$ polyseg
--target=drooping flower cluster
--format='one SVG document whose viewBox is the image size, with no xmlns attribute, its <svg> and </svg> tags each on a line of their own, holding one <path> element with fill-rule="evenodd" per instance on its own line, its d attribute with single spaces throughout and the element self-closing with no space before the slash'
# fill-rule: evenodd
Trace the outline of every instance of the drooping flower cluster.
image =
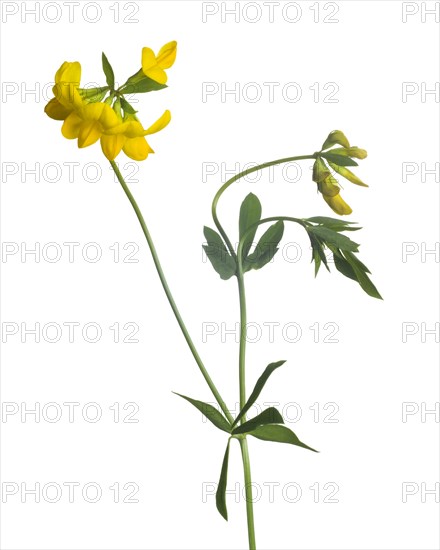
<svg viewBox="0 0 440 550">
<path fill-rule="evenodd" d="M 165 128 L 172 117 L 167 109 L 160 118 L 146 129 L 137 118 L 136 112 L 124 96 L 124 94 L 142 93 L 166 88 L 167 76 L 165 70 L 172 66 L 176 57 L 177 42 L 173 41 L 162 47 L 157 55 L 149 48 L 142 48 L 142 69 L 128 79 L 124 85 L 116 90 L 113 69 L 103 53 L 103 68 L 108 85 L 100 88 L 80 89 L 81 67 L 80 62 L 64 62 L 56 73 L 53 90 L 54 96 L 45 107 L 46 114 L 53 119 L 63 121 L 62 135 L 68 139 L 77 139 L 79 148 L 90 146 L 99 140 L 104 154 L 111 161 L 115 159 L 121 151 L 134 160 L 145 160 L 149 154 L 154 152 L 144 137 L 153 134 Z"/>
<path fill-rule="evenodd" d="M 331 174 L 330 167 L 335 172 L 345 178 L 352 183 L 365 187 L 369 187 L 347 168 L 347 166 L 358 166 L 357 162 L 352 158 L 363 159 L 367 157 L 367 152 L 363 149 L 351 146 L 342 131 L 336 130 L 329 134 L 322 147 L 320 152 L 315 154 L 316 159 L 313 168 L 313 181 L 317 183 L 319 191 L 329 206 L 339 215 L 347 215 L 352 213 L 352 209 L 342 198 L 340 194 L 340 186 L 337 179 Z M 340 145 L 341 147 L 331 148 L 335 145 Z"/>
</svg>

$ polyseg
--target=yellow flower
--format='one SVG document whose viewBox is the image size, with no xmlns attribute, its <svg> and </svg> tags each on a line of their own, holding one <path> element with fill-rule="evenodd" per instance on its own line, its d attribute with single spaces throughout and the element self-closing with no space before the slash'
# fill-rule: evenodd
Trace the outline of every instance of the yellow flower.
<svg viewBox="0 0 440 550">
<path fill-rule="evenodd" d="M 334 211 L 340 215 L 347 215 L 352 213 L 352 210 L 346 202 L 345 202 L 340 195 L 340 188 L 336 179 L 332 175 L 322 158 L 318 157 L 315 161 L 313 168 L 313 173 L 312 178 L 318 185 L 318 191 L 322 194 L 324 199 Z"/>
<path fill-rule="evenodd" d="M 122 149 L 128 157 L 138 161 L 147 159 L 149 153 L 154 153 L 144 136 L 153 134 L 161 130 L 167 126 L 171 119 L 170 111 L 166 110 L 160 118 L 152 125 L 148 129 L 144 129 L 142 125 L 133 114 L 126 114 L 123 123 L 119 115 L 120 123 L 116 126 L 110 128 L 105 131 L 101 137 L 101 145 L 104 155 L 110 160 L 114 160 Z"/>
<path fill-rule="evenodd" d="M 163 46 L 156 57 L 152 49 L 145 47 L 142 50 L 142 70 L 144 75 L 161 84 L 165 84 L 167 81 L 167 76 L 165 69 L 172 67 L 176 57 L 177 41 L 171 41 Z"/>
<path fill-rule="evenodd" d="M 103 133 L 113 127 L 118 125 L 120 122 L 114 110 L 107 103 L 90 103 L 79 109 L 71 112 L 64 122 L 61 130 L 64 137 L 68 139 L 74 139 L 78 138 L 78 147 L 81 148 L 89 146 L 99 140 Z"/>
<path fill-rule="evenodd" d="M 81 66 L 79 62 L 64 62 L 55 74 L 55 84 L 52 89 L 55 97 L 49 101 L 45 108 L 46 114 L 51 118 L 57 120 L 65 120 L 74 109 L 79 109 L 84 106 L 84 102 L 79 92 L 79 87 L 81 76 Z"/>
<path fill-rule="evenodd" d="M 323 198 L 332 209 L 335 212 L 340 215 L 348 215 L 352 213 L 352 209 L 342 198 L 340 194 L 333 196 L 329 196 L 323 195 Z"/>
</svg>

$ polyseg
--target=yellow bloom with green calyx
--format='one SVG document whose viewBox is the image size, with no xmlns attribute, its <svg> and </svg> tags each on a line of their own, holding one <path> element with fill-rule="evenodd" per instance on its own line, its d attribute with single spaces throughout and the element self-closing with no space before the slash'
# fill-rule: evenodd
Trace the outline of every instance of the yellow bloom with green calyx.
<svg viewBox="0 0 440 550">
<path fill-rule="evenodd" d="M 352 158 L 362 159 L 366 158 L 367 152 L 363 149 L 351 146 L 345 135 L 339 130 L 335 130 L 329 134 L 322 147 L 321 151 L 315 154 L 316 159 L 313 168 L 313 174 L 312 179 L 318 184 L 318 191 L 322 194 L 324 199 L 331 208 L 339 215 L 347 215 L 352 213 L 352 208 L 341 198 L 339 182 L 332 174 L 329 167 L 335 172 L 345 178 L 352 183 L 365 187 L 369 187 L 363 181 L 347 168 L 347 166 L 357 166 L 357 162 Z M 339 145 L 343 147 L 331 148 L 335 145 Z"/>
<path fill-rule="evenodd" d="M 167 109 L 160 118 L 153 124 L 149 128 L 145 129 L 137 118 L 135 114 L 126 114 L 124 120 L 118 125 L 108 129 L 101 138 L 101 147 L 106 157 L 110 160 L 114 160 L 121 150 L 129 157 L 136 161 L 145 160 L 149 154 L 154 152 L 144 137 L 158 132 L 167 126 L 171 119 L 171 114 Z"/>
<path fill-rule="evenodd" d="M 177 47 L 177 41 L 171 41 L 163 46 L 159 51 L 158 55 L 156 56 L 151 48 L 145 47 L 142 50 L 142 70 L 144 75 L 161 84 L 165 84 L 167 81 L 167 75 L 165 71 L 173 65 L 176 57 Z"/>
</svg>

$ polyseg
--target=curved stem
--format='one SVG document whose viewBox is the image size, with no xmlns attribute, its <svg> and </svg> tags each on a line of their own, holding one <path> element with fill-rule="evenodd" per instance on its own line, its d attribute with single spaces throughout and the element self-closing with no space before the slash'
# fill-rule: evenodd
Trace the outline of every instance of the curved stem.
<svg viewBox="0 0 440 550">
<path fill-rule="evenodd" d="M 236 181 L 254 172 L 279 164 L 301 160 L 308 160 L 317 158 L 315 153 L 311 155 L 305 155 L 283 158 L 258 165 L 239 173 L 228 180 L 218 191 L 213 199 L 212 208 L 212 216 L 215 224 L 219 232 L 223 238 L 233 258 L 236 260 L 237 256 L 231 243 L 217 216 L 217 206 L 221 196 L 226 189 Z"/>
<path fill-rule="evenodd" d="M 200 370 L 221 409 L 230 423 L 233 423 L 233 418 L 228 410 L 215 385 L 208 373 L 196 349 L 178 309 L 168 285 L 157 254 L 153 241 L 141 212 L 135 200 L 123 178 L 115 162 L 109 161 L 120 183 L 134 210 L 141 226 L 149 247 L 155 266 L 164 290 L 171 307 L 187 343 Z"/>
<path fill-rule="evenodd" d="M 253 510 L 253 503 L 252 486 L 249 455 L 246 437 L 240 439 L 240 445 L 242 454 L 243 466 L 244 470 L 245 490 L 248 531 L 249 550 L 256 550 L 255 528 Z"/>
</svg>

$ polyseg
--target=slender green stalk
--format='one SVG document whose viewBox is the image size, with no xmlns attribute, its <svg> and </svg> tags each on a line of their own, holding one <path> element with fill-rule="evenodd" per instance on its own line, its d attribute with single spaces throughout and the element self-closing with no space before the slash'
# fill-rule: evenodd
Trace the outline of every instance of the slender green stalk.
<svg viewBox="0 0 440 550">
<path fill-rule="evenodd" d="M 255 528 L 253 510 L 253 500 L 251 479 L 250 462 L 247 441 L 245 437 L 240 440 L 244 472 L 245 488 L 246 507 L 247 515 L 248 535 L 249 545 L 249 550 L 256 550 Z"/>
<path fill-rule="evenodd" d="M 134 210 L 141 226 L 149 247 L 155 266 L 164 290 L 171 307 L 187 343 L 200 370 L 215 398 L 229 422 L 233 423 L 233 418 L 227 408 L 214 383 L 208 373 L 196 349 L 178 309 L 168 285 L 157 254 L 153 241 L 141 212 L 123 177 L 114 161 L 109 161 L 120 183 Z"/>
<path fill-rule="evenodd" d="M 217 216 L 217 206 L 221 196 L 226 189 L 236 181 L 254 172 L 279 164 L 301 160 L 315 159 L 317 155 L 313 154 L 311 155 L 305 155 L 283 158 L 257 165 L 237 174 L 231 178 L 219 189 L 214 198 L 212 205 L 212 216 L 215 224 L 219 232 L 223 238 L 233 258 L 236 259 L 236 255 L 233 247 Z"/>
<path fill-rule="evenodd" d="M 240 311 L 240 332 L 239 355 L 239 386 L 240 406 L 240 410 L 246 405 L 246 392 L 245 371 L 246 349 L 247 325 L 247 317 L 246 300 L 244 278 L 243 270 L 239 267 L 237 275 L 239 293 Z M 241 424 L 246 421 L 245 414 L 241 420 Z"/>
<path fill-rule="evenodd" d="M 245 375 L 246 357 L 247 319 L 246 299 L 243 268 L 242 262 L 244 238 L 242 238 L 239 244 L 237 254 L 237 276 L 239 292 L 240 312 L 240 333 L 239 356 L 239 381 L 240 403 L 240 411 L 246 405 L 246 379 Z M 249 454 L 246 436 L 240 442 L 243 464 L 246 502 L 247 523 L 249 544 L 249 550 L 256 550 L 255 530 L 253 508 L 253 496 Z M 245 415 L 241 418 L 241 424 L 246 421 Z"/>
</svg>

